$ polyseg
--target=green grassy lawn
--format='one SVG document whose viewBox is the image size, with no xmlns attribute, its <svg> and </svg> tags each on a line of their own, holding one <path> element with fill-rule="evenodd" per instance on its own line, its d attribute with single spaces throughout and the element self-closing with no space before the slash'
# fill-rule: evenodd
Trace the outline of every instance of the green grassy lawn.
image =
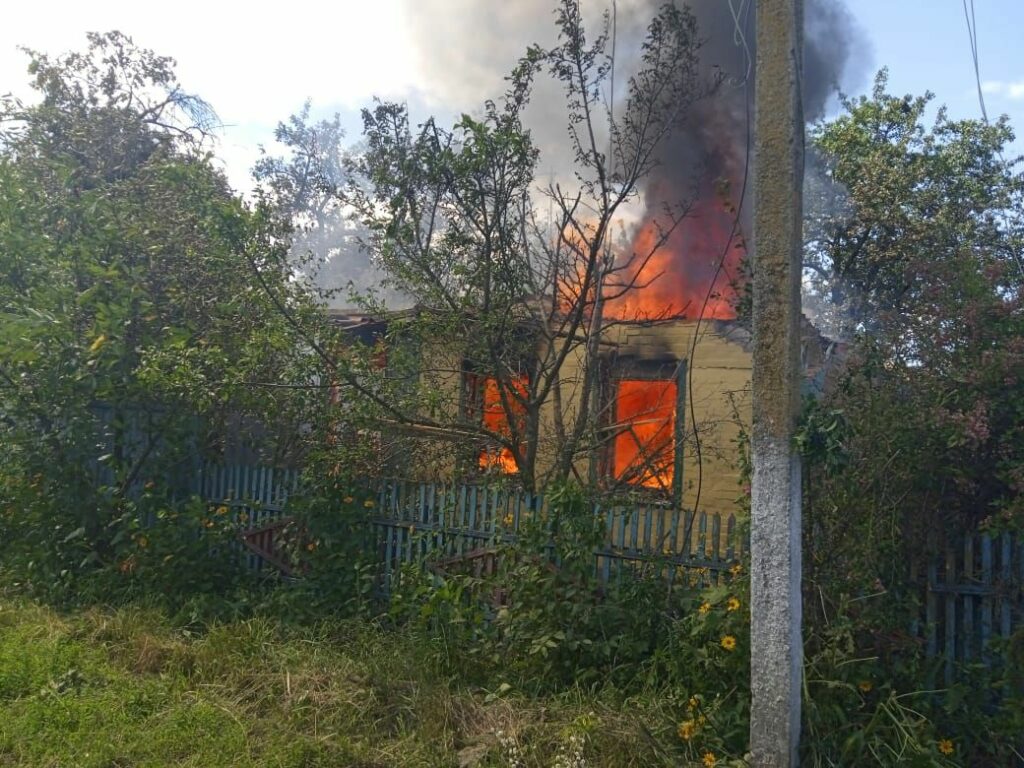
<svg viewBox="0 0 1024 768">
<path fill-rule="evenodd" d="M 173 626 L 160 611 L 142 608 L 92 609 L 66 614 L 24 600 L 0 598 L 0 766 L 39 766 L 95 768 L 169 766 L 515 766 L 514 751 L 524 766 L 559 766 L 573 743 L 581 744 L 587 766 L 674 765 L 673 756 L 662 752 L 648 730 L 660 721 L 662 732 L 673 727 L 670 713 L 651 702 L 623 701 L 610 692 L 584 694 L 578 690 L 539 700 L 505 691 L 500 697 L 456 683 L 443 672 L 436 649 L 425 648 L 422 639 L 352 622 L 298 628 L 259 618 L 213 626 L 194 633 Z"/>
</svg>

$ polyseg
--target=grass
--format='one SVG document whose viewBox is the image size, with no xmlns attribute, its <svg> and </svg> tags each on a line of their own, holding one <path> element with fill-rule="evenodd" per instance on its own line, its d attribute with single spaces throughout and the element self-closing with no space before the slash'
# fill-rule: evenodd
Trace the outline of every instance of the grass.
<svg viewBox="0 0 1024 768">
<path fill-rule="evenodd" d="M 651 766 L 676 764 L 650 733 L 658 722 L 662 733 L 672 729 L 671 708 L 655 699 L 624 700 L 613 691 L 567 691 L 558 696 L 536 698 L 469 688 L 448 674 L 428 640 L 354 621 L 295 627 L 265 617 L 215 625 L 196 632 L 174 625 L 161 611 L 151 608 L 88 609 L 65 614 L 27 600 L 0 597 L 0 766 L 72 766 L 84 768 L 130 768 L 146 766 L 355 766 L 508 766 L 513 743 L 525 766 L 553 766 L 572 741 L 582 739 L 587 766 Z"/>
</svg>

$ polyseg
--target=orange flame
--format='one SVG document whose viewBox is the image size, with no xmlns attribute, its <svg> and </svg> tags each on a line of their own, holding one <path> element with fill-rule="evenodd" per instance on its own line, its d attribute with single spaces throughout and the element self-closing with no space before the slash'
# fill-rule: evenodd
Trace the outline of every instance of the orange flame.
<svg viewBox="0 0 1024 768">
<path fill-rule="evenodd" d="M 511 431 L 507 413 L 502 403 L 501 392 L 497 380 L 492 377 L 486 377 L 479 381 L 482 410 L 482 422 L 484 427 L 492 432 L 505 436 L 511 436 Z M 493 469 L 505 474 L 516 474 L 519 469 L 511 451 L 507 448 L 494 446 L 482 448 L 478 460 L 478 466 L 483 470 Z M 521 434 L 524 426 L 522 422 L 525 416 L 525 410 L 520 402 L 506 392 L 506 398 Z M 526 396 L 526 377 L 519 376 L 512 379 L 510 384 L 520 395 Z"/>
<path fill-rule="evenodd" d="M 733 281 L 739 276 L 740 264 L 745 251 L 744 241 L 738 234 L 731 239 L 736 215 L 735 207 L 726 200 L 727 189 L 707 190 L 695 201 L 688 215 L 665 238 L 657 218 L 648 215 L 634 234 L 630 253 L 619 258 L 625 269 L 616 277 L 620 287 L 609 286 L 605 292 L 612 295 L 605 307 L 605 317 L 618 320 L 646 320 L 668 317 L 731 319 L 735 317 Z M 635 286 L 623 292 L 622 285 Z M 631 254 L 632 262 L 626 263 Z"/>
<path fill-rule="evenodd" d="M 674 475 L 674 437 L 677 385 L 674 380 L 649 380 L 626 379 L 618 381 L 615 418 L 617 426 L 622 430 L 614 437 L 613 450 L 614 477 L 619 480 L 648 487 L 667 490 L 671 487 Z"/>
</svg>

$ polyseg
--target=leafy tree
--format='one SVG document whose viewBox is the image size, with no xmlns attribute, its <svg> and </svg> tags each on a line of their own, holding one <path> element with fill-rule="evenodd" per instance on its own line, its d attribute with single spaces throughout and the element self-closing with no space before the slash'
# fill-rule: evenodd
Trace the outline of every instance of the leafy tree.
<svg viewBox="0 0 1024 768">
<path fill-rule="evenodd" d="M 1024 308 L 1021 304 L 1024 252 L 1024 182 L 1017 159 L 1005 156 L 1013 135 L 1007 122 L 951 121 L 941 109 L 930 129 L 923 124 L 928 98 L 897 97 L 886 93 L 883 71 L 871 97 L 845 102 L 846 113 L 817 127 L 812 136 L 832 185 L 843 197 L 843 208 L 824 207 L 812 224 L 807 263 L 812 272 L 813 290 L 838 332 L 851 335 L 845 369 L 824 401 L 809 405 L 800 437 L 807 467 L 805 495 L 805 584 L 808 591 L 809 657 L 837 652 L 835 628 L 845 624 L 849 653 L 879 658 L 886 679 L 903 680 L 902 687 L 918 685 L 923 673 L 914 640 L 904 631 L 917 616 L 922 568 L 942 543 L 982 529 L 1021 529 L 1024 452 Z M 965 726 L 954 731 L 973 763 L 1006 761 L 1005 748 Z M 1003 705 L 1006 715 L 1016 705 L 1009 699 Z"/>
<path fill-rule="evenodd" d="M 138 488 L 146 487 L 153 502 L 186 492 L 184 468 L 208 434 L 222 442 L 226 424 L 256 419 L 269 431 L 295 414 L 295 398 L 250 383 L 308 381 L 307 353 L 273 312 L 265 291 L 252 278 L 257 267 L 296 311 L 310 312 L 288 279 L 278 224 L 264 212 L 248 210 L 211 165 L 204 146 L 215 117 L 203 101 L 186 93 L 173 74 L 173 60 L 136 48 L 129 38 L 114 32 L 90 37 L 87 51 L 57 58 L 29 51 L 36 101 L 28 104 L 8 98 L 0 111 L 0 270 L 7 278 L 0 287 L 0 407 L 5 465 L 1 483 L 10 504 L 9 529 L 40 549 L 25 556 L 70 578 L 75 567 L 124 561 L 129 533 L 141 525 Z"/>
<path fill-rule="evenodd" d="M 933 97 L 896 96 L 886 92 L 887 74 L 883 69 L 877 76 L 872 96 L 844 100 L 845 114 L 816 126 L 809 135 L 821 168 L 809 197 L 808 245 L 804 256 L 813 305 L 820 305 L 830 331 L 845 337 L 859 331 L 909 332 L 912 322 L 923 326 L 933 320 L 935 289 L 959 263 L 1000 269 L 999 288 L 1016 292 L 1024 275 L 1024 181 L 1018 169 L 1020 159 L 1004 157 L 1004 150 L 1014 137 L 1006 116 L 991 125 L 975 120 L 951 121 L 944 108 L 939 110 L 930 129 L 924 125 L 924 114 Z M 944 285 L 943 298 L 950 300 L 954 286 Z"/>
<path fill-rule="evenodd" d="M 1007 154 L 1014 135 L 1007 121 L 951 120 L 941 108 L 929 127 L 924 114 L 932 98 L 890 95 L 883 70 L 870 97 L 844 101 L 845 113 L 814 128 L 810 137 L 825 174 L 808 200 L 812 215 L 806 259 L 813 308 L 828 330 L 845 339 L 846 366 L 824 401 L 809 403 L 799 440 L 805 457 L 805 572 L 808 674 L 811 725 L 835 705 L 849 723 L 849 707 L 841 703 L 844 675 L 851 693 L 884 679 L 893 691 L 920 689 L 927 672 L 919 643 L 907 630 L 918 619 L 925 565 L 942 545 L 981 529 L 1021 530 L 1024 456 L 1024 308 L 1021 303 L 1024 280 L 1024 182 L 1019 159 Z M 1019 731 L 1019 703 L 1012 695 L 980 705 L 974 695 L 1006 684 L 988 679 L 981 685 L 957 687 L 925 710 L 966 765 L 1012 763 L 1011 739 L 998 736 Z M 856 730 L 860 740 L 874 724 Z"/>
<path fill-rule="evenodd" d="M 308 288 L 328 305 L 353 307 L 352 295 L 374 290 L 375 296 L 393 306 L 404 304 L 405 297 L 380 287 L 382 273 L 362 246 L 366 232 L 340 199 L 339 192 L 351 180 L 349 151 L 343 143 L 345 135 L 337 113 L 329 120 L 313 121 L 310 116 L 311 105 L 308 101 L 300 111 L 279 124 L 275 131 L 275 141 L 286 151 L 284 156 L 273 155 L 265 148 L 261 148 L 262 155 L 252 171 L 262 200 L 291 224 L 291 260 L 301 274 L 305 276 Z"/>
<path fill-rule="evenodd" d="M 950 121 L 941 109 L 931 130 L 923 126 L 923 112 L 930 98 L 895 97 L 885 92 L 885 71 L 878 76 L 873 97 L 845 102 L 847 113 L 816 128 L 812 136 L 832 183 L 848 190 L 843 210 L 822 209 L 810 229 L 813 235 L 806 259 L 817 295 L 827 301 L 840 330 L 858 333 L 850 374 L 834 397 L 844 405 L 844 421 L 867 441 L 856 444 L 859 463 L 845 466 L 844 472 L 874 472 L 875 479 L 861 490 L 884 483 L 888 491 L 876 500 L 910 514 L 918 508 L 918 522 L 925 525 L 939 510 L 955 522 L 977 521 L 1015 502 L 1022 489 L 1016 475 L 1023 446 L 1020 442 L 1021 288 L 1024 283 L 1024 176 L 1017 169 L 1021 160 L 1003 155 L 1013 134 L 1005 118 L 991 125 L 976 120 Z"/>
<path fill-rule="evenodd" d="M 416 435 L 450 441 L 472 466 L 517 470 L 519 480 L 527 489 L 570 476 L 579 457 L 593 456 L 600 443 L 599 346 L 610 324 L 603 319 L 603 304 L 636 286 L 635 275 L 686 214 L 686 205 L 666 206 L 660 239 L 629 259 L 614 258 L 617 217 L 640 195 L 640 186 L 658 162 L 658 150 L 692 103 L 715 85 L 701 81 L 697 67 L 698 40 L 695 21 L 687 10 L 665 5 L 651 21 L 638 68 L 626 85 L 625 97 L 606 96 L 614 68 L 608 15 L 596 39 L 588 40 L 576 1 L 564 0 L 557 5 L 558 45 L 548 50 L 532 47 L 510 76 L 508 90 L 500 101 L 486 103 L 480 117 L 463 116 L 449 129 L 432 119 L 414 128 L 403 105 L 383 104 L 364 112 L 365 151 L 358 157 L 345 199 L 362 216 L 372 254 L 381 261 L 391 283 L 415 301 L 418 310 L 393 323 L 389 354 L 415 349 L 406 360 L 389 359 L 388 371 L 356 390 L 370 389 L 381 422 Z M 540 185 L 536 178 L 537 152 L 521 118 L 536 78 L 545 74 L 563 86 L 568 107 L 567 131 L 574 161 L 572 181 Z"/>
</svg>

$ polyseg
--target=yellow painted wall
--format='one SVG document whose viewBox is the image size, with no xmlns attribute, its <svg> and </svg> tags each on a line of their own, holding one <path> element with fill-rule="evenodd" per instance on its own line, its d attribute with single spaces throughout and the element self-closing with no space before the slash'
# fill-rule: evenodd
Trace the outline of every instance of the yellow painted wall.
<svg viewBox="0 0 1024 768">
<path fill-rule="evenodd" d="M 751 357 L 748 334 L 733 323 L 714 321 L 701 322 L 680 321 L 669 324 L 637 324 L 613 326 L 607 330 L 602 348 L 611 360 L 611 378 L 635 378 L 629 374 L 631 365 L 648 366 L 659 364 L 670 370 L 682 359 L 692 362 L 692 373 L 688 378 L 684 414 L 676 416 L 683 419 L 686 435 L 683 456 L 683 507 L 692 509 L 697 502 L 700 511 L 728 513 L 734 511 L 741 489 L 738 480 L 736 439 L 741 425 L 751 424 Z M 578 393 L 582 384 L 582 352 L 566 360 L 563 372 L 563 411 L 573 414 L 578 407 Z M 697 461 L 689 396 L 698 426 L 701 461 Z M 539 463 L 541 473 L 550 466 L 552 450 L 542 450 Z M 550 424 L 554 417 L 554 403 L 548 402 L 543 417 L 544 424 Z M 589 468 L 582 458 L 576 468 L 585 478 Z M 541 437 L 542 447 L 551 442 L 549 428 Z M 692 349 L 694 332 L 697 336 L 696 349 Z"/>
<path fill-rule="evenodd" d="M 737 497 L 743 492 L 739 480 L 736 441 L 742 424 L 749 428 L 751 419 L 749 334 L 734 323 L 723 321 L 676 321 L 671 323 L 616 325 L 607 330 L 606 337 L 611 353 L 612 378 L 633 378 L 629 371 L 634 364 L 643 367 L 662 363 L 669 371 L 678 360 L 686 360 L 691 369 L 688 376 L 683 422 L 686 433 L 683 466 L 683 507 L 713 513 L 735 512 Z M 698 463 L 691 413 L 691 396 L 699 434 L 701 459 Z M 566 366 L 566 380 L 579 379 L 577 360 Z M 585 478 L 587 465 L 581 461 L 577 469 Z"/>
<path fill-rule="evenodd" d="M 701 461 L 699 511 L 726 514 L 736 511 L 736 500 L 742 491 L 738 479 L 736 439 L 740 429 L 737 419 L 749 427 L 751 416 L 750 382 L 751 368 L 748 334 L 733 323 L 721 321 L 679 321 L 666 324 L 635 324 L 614 326 L 607 329 L 601 353 L 609 355 L 614 377 L 631 378 L 628 366 L 661 363 L 670 369 L 682 358 L 692 366 L 682 418 L 686 431 L 683 467 L 683 509 L 692 509 L 697 502 L 699 474 L 690 411 L 690 396 L 700 429 Z M 423 350 L 424 383 L 436 399 L 426 409 L 436 415 L 456 412 L 459 402 L 458 354 L 439 345 L 435 349 Z M 583 382 L 581 347 L 565 361 L 562 378 L 562 413 L 576 415 Z M 430 472 L 411 472 L 435 477 L 455 470 L 454 454 L 458 446 L 449 441 L 430 447 L 431 439 L 421 440 L 421 471 L 430 465 Z M 551 468 L 557 446 L 554 427 L 554 400 L 550 397 L 542 412 L 537 474 L 540 479 Z M 582 478 L 588 477 L 587 459 L 581 457 L 576 468 Z M 692 351 L 694 332 L 698 333 L 696 348 Z"/>
</svg>

